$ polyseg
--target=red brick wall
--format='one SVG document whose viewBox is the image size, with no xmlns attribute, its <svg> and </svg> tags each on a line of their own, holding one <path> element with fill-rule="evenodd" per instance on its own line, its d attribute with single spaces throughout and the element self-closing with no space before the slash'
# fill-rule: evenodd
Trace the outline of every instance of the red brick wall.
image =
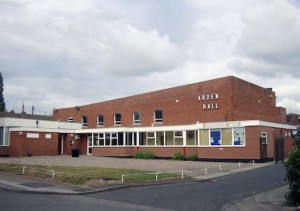
<svg viewBox="0 0 300 211">
<path fill-rule="evenodd" d="M 81 122 L 81 117 L 85 114 L 88 118 L 88 128 L 97 128 L 97 115 L 101 114 L 104 115 L 104 127 L 110 127 L 114 126 L 114 113 L 122 113 L 122 126 L 130 127 L 133 126 L 151 126 L 153 123 L 153 113 L 155 109 L 163 109 L 163 123 L 157 123 L 157 125 L 174 125 L 191 124 L 197 121 L 202 122 L 206 122 L 238 120 L 249 120 L 256 119 L 275 122 L 276 118 L 275 93 L 269 89 L 265 89 L 234 77 L 224 77 L 226 78 L 217 79 L 163 90 L 144 94 L 87 105 L 78 107 L 78 109 L 74 107 L 54 110 L 53 119 L 66 121 L 68 117 L 73 117 L 75 122 Z M 209 95 L 211 94 L 218 94 L 220 99 L 198 101 L 198 95 Z M 137 125 L 133 125 L 132 116 L 135 111 L 141 112 L 141 124 Z M 214 104 L 218 104 L 219 109 L 202 110 L 203 104 Z"/>
<path fill-rule="evenodd" d="M 0 146 L 0 156 L 8 156 L 9 154 L 9 146 Z"/>
<path fill-rule="evenodd" d="M 11 132 L 10 135 L 10 139 L 9 156 L 15 157 L 22 156 L 29 156 L 50 155 L 57 155 L 58 153 L 58 134 L 56 133 L 49 133 L 39 132 L 39 134 L 39 138 L 27 138 L 27 133 L 38 133 L 38 132 L 26 132 L 22 131 L 24 132 Z M 45 138 L 45 134 L 51 134 L 51 139 L 47 139 Z"/>
<path fill-rule="evenodd" d="M 134 156 L 134 151 L 133 147 L 94 147 L 92 150 L 92 155 L 99 156 L 111 156 L 130 157 Z"/>
</svg>

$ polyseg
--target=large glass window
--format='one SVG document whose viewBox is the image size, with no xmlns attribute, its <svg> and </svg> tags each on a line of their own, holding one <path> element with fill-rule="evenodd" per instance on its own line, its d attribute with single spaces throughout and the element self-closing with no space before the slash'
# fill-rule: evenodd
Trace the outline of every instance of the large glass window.
<svg viewBox="0 0 300 211">
<path fill-rule="evenodd" d="M 196 131 L 187 131 L 186 145 L 196 145 L 196 138 L 197 136 Z"/>
<path fill-rule="evenodd" d="M 235 145 L 245 145 L 245 129 L 243 128 L 233 128 L 234 144 Z"/>
<path fill-rule="evenodd" d="M 200 130 L 200 145 L 203 146 L 208 146 L 209 144 L 209 130 L 207 129 L 203 129 L 205 130 Z"/>
<path fill-rule="evenodd" d="M 133 123 L 136 124 L 140 124 L 141 122 L 141 113 L 139 112 L 134 112 L 133 115 Z"/>
<path fill-rule="evenodd" d="M 103 126 L 104 122 L 104 116 L 100 114 L 100 115 L 97 116 L 97 125 L 99 126 Z"/>
<path fill-rule="evenodd" d="M 159 145 L 163 146 L 164 144 L 164 132 L 156 132 L 156 145 L 158 145 L 159 147 Z"/>
<path fill-rule="evenodd" d="M 82 116 L 81 122 L 83 127 L 87 127 L 88 121 L 87 116 Z"/>
<path fill-rule="evenodd" d="M 222 144 L 225 145 L 232 145 L 232 130 L 231 128 L 228 128 L 220 130 L 222 131 L 221 135 L 222 133 Z"/>
<path fill-rule="evenodd" d="M 183 145 L 183 132 L 181 131 L 174 131 L 174 135 L 175 145 Z"/>
<path fill-rule="evenodd" d="M 155 132 L 147 132 L 147 144 L 145 145 L 155 145 Z"/>
<path fill-rule="evenodd" d="M 114 115 L 114 124 L 116 125 L 120 125 L 121 123 L 121 117 L 122 117 L 120 113 L 118 113 Z"/>
<path fill-rule="evenodd" d="M 154 121 L 155 123 L 159 123 L 163 122 L 163 114 L 162 110 L 158 110 L 154 111 Z"/>
<path fill-rule="evenodd" d="M 211 145 L 221 145 L 221 134 L 220 129 L 212 129 L 210 132 L 210 141 Z"/>
</svg>

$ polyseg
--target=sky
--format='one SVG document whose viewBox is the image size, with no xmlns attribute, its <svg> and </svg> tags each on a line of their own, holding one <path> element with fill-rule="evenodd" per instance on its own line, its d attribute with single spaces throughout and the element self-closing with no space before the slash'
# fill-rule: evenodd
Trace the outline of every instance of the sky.
<svg viewBox="0 0 300 211">
<path fill-rule="evenodd" d="M 300 1 L 296 0 L 168 0 L 18 0 L 0 0 L 0 69 L 4 83 L 4 97 L 7 111 L 21 112 L 23 104 L 26 113 L 31 113 L 34 105 L 34 114 L 52 115 L 53 109 L 78 106 L 197 82 L 228 76 L 234 76 L 266 88 L 272 88 L 276 93 L 278 106 L 286 107 L 288 113 L 300 113 Z"/>
</svg>

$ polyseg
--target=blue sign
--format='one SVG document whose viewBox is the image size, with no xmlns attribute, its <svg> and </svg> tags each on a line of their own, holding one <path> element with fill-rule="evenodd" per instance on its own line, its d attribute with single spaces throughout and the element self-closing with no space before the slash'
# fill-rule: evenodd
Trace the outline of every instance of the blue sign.
<svg viewBox="0 0 300 211">
<path fill-rule="evenodd" d="M 297 130 L 295 129 L 293 130 L 292 131 L 292 136 L 296 136 L 297 134 Z"/>
</svg>

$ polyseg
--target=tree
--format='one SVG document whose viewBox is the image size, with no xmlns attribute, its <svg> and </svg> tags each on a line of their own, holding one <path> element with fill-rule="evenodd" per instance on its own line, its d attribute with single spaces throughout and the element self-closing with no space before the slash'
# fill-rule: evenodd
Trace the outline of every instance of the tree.
<svg viewBox="0 0 300 211">
<path fill-rule="evenodd" d="M 2 112 L 6 111 L 4 99 L 3 94 L 4 89 L 3 80 L 2 74 L 0 71 L 0 111 Z"/>
</svg>

